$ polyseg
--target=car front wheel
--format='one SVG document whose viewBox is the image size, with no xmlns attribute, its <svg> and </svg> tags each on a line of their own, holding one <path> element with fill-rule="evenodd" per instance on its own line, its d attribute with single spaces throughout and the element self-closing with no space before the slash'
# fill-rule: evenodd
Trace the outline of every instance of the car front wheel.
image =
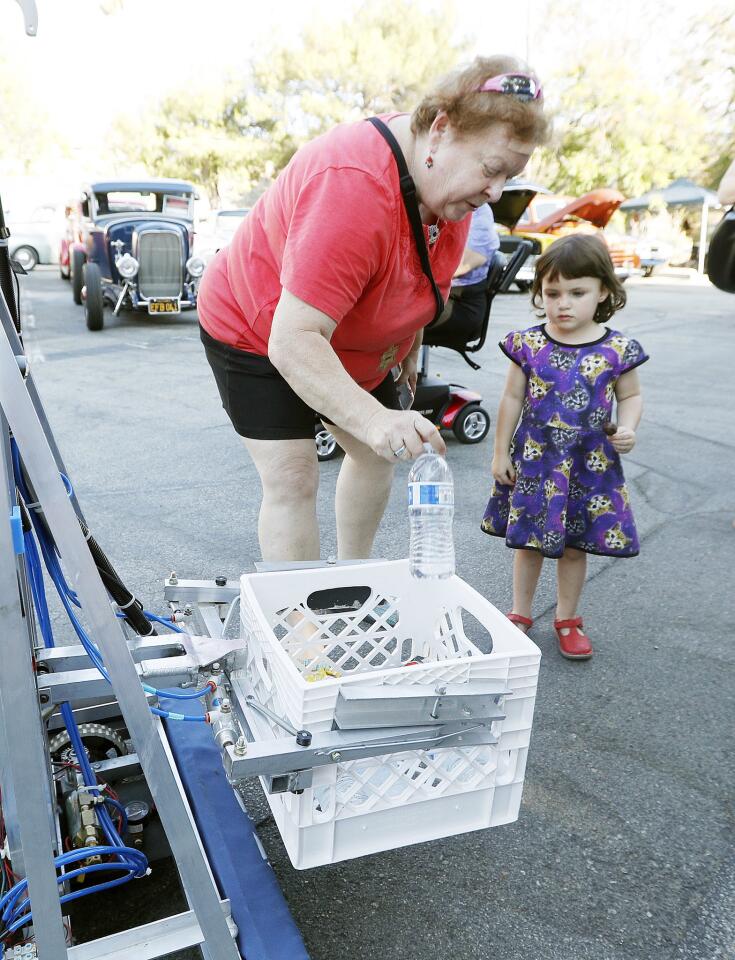
<svg viewBox="0 0 735 960">
<path fill-rule="evenodd" d="M 36 250 L 32 247 L 28 245 L 22 245 L 15 250 L 12 258 L 17 261 L 26 272 L 30 272 L 39 264 L 39 256 Z"/>
<path fill-rule="evenodd" d="M 472 444 L 481 442 L 488 433 L 490 425 L 490 416 L 484 408 L 471 405 L 460 411 L 452 426 L 455 435 L 461 443 Z"/>
<path fill-rule="evenodd" d="M 94 263 L 85 263 L 84 268 L 84 284 L 85 290 L 84 303 L 85 317 L 87 328 L 91 331 L 101 331 L 104 323 L 104 303 L 101 273 L 98 265 Z"/>
</svg>

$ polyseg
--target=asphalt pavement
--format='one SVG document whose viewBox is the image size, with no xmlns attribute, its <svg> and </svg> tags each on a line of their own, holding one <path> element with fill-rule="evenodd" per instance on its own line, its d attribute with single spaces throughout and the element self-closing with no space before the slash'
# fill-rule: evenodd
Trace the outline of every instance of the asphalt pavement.
<svg viewBox="0 0 735 960">
<path fill-rule="evenodd" d="M 544 565 L 531 635 L 543 653 L 523 802 L 518 823 L 302 872 L 291 867 L 272 820 L 259 833 L 314 960 L 486 960 L 722 960 L 735 957 L 735 859 L 733 855 L 733 777 L 735 430 L 731 369 L 735 355 L 735 299 L 681 274 L 628 281 L 629 303 L 614 325 L 639 339 L 652 357 L 640 370 L 645 410 L 635 450 L 623 460 L 642 542 L 641 557 L 625 560 L 591 557 L 581 611 L 597 652 L 589 663 L 567 662 L 557 654 L 553 633 L 554 563 Z M 195 314 L 160 321 L 134 314 L 108 320 L 102 333 L 89 333 L 68 287 L 53 269 L 40 267 L 21 283 L 27 353 L 50 421 L 92 532 L 130 587 L 155 611 L 164 613 L 162 579 L 173 569 L 182 577 L 239 576 L 258 558 L 256 524 L 259 490 L 257 477 L 223 412 L 198 339 Z M 478 446 L 460 445 L 450 433 L 446 440 L 456 488 L 455 540 L 459 575 L 503 610 L 510 605 L 512 552 L 478 530 L 489 489 L 492 435 Z M 432 350 L 432 373 L 481 391 L 494 418 L 507 363 L 495 344 L 507 331 L 533 323 L 527 296 L 515 293 L 497 300 L 477 373 L 448 351 Z M 406 466 L 400 464 L 374 555 L 392 559 L 407 555 Z M 324 558 L 336 551 L 332 502 L 340 460 L 322 464 L 319 510 Z M 256 820 L 268 810 L 256 786 L 249 804 Z M 124 915 L 123 891 L 104 902 Z"/>
</svg>

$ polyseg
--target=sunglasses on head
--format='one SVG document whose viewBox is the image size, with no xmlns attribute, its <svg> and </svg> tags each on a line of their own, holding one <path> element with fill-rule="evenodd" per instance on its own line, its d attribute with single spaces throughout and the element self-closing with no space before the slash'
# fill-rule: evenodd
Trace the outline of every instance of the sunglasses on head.
<svg viewBox="0 0 735 960">
<path fill-rule="evenodd" d="M 542 94 L 542 88 L 535 76 L 522 73 L 507 73 L 490 78 L 477 88 L 477 92 L 495 92 L 515 96 L 518 100 L 529 101 L 539 99 Z"/>
</svg>

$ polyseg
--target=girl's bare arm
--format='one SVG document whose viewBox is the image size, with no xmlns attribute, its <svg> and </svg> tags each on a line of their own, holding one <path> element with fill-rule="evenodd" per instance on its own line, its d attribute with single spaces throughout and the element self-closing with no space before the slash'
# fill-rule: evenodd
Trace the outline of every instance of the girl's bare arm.
<svg viewBox="0 0 735 960">
<path fill-rule="evenodd" d="M 492 466 L 493 475 L 496 481 L 503 484 L 511 484 L 515 482 L 515 474 L 509 454 L 511 440 L 521 414 L 527 383 L 525 375 L 517 363 L 511 362 L 498 410 Z"/>
<path fill-rule="evenodd" d="M 642 416 L 642 398 L 637 370 L 635 369 L 622 375 L 617 382 L 615 392 L 617 403 L 617 431 L 609 440 L 618 453 L 629 453 L 635 444 L 636 437 L 635 432 Z"/>
</svg>

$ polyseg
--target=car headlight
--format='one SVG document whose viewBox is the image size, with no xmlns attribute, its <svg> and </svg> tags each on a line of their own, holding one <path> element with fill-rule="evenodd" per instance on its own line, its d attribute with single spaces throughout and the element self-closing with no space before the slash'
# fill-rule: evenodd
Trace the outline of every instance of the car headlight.
<svg viewBox="0 0 735 960">
<path fill-rule="evenodd" d="M 193 256 L 186 261 L 186 268 L 189 274 L 194 278 L 199 278 L 203 273 L 205 266 L 204 260 L 198 256 Z"/>
<path fill-rule="evenodd" d="M 124 279 L 129 280 L 135 277 L 139 269 L 139 262 L 131 254 L 127 253 L 115 260 L 115 265 L 119 273 Z"/>
</svg>

